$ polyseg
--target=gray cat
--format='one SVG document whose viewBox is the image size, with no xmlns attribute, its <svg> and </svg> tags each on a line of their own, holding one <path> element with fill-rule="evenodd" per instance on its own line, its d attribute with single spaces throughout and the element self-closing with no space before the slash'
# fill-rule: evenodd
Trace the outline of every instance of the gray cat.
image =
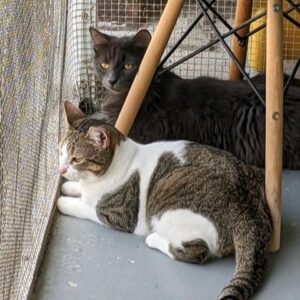
<svg viewBox="0 0 300 300">
<path fill-rule="evenodd" d="M 62 213 L 80 218 L 91 220 L 106 226 L 146 237 L 146 243 L 149 247 L 157 249 L 174 259 L 196 263 L 203 263 L 210 257 L 223 257 L 235 253 L 236 259 L 235 275 L 228 286 L 220 294 L 219 299 L 248 299 L 260 284 L 266 264 L 266 256 L 272 229 L 271 220 L 264 194 L 264 173 L 255 167 L 247 166 L 232 155 L 222 150 L 186 141 L 159 142 L 143 145 L 125 137 L 112 126 L 95 119 L 89 118 L 71 103 L 66 102 L 65 106 L 68 128 L 60 144 L 60 171 L 63 176 L 71 180 L 63 184 L 62 189 L 63 196 L 58 199 L 58 209 Z"/>
<path fill-rule="evenodd" d="M 147 143 L 162 140 L 173 140 L 184 139 L 216 147 L 230 152 L 243 161 L 264 168 L 265 158 L 265 109 L 248 84 L 245 80 L 232 81 L 203 77 L 191 79 L 184 79 L 169 71 L 154 77 L 130 132 L 129 137 L 140 143 Z M 116 37 L 102 33 L 93 28 L 90 28 L 95 55 L 93 60 L 97 77 L 105 90 L 101 111 L 108 123 L 114 125 L 145 52 L 151 37 L 148 31 L 142 30 L 131 36 Z M 285 97 L 284 110 L 283 168 L 300 169 L 300 93 L 299 82 L 294 81 Z M 252 79 L 261 95 L 265 94 L 264 76 L 260 75 Z M 80 104 L 84 108 L 86 101 Z"/>
</svg>

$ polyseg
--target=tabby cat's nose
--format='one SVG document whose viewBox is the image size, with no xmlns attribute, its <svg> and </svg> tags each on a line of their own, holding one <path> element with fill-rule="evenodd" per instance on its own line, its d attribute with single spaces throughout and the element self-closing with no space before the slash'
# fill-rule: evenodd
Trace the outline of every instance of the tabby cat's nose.
<svg viewBox="0 0 300 300">
<path fill-rule="evenodd" d="M 59 172 L 61 175 L 65 174 L 68 168 L 68 166 L 60 166 L 59 168 Z"/>
</svg>

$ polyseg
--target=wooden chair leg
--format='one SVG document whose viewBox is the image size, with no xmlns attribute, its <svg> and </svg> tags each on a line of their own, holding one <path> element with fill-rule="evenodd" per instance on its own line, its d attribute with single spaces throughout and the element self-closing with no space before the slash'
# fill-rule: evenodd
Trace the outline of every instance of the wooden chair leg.
<svg viewBox="0 0 300 300">
<path fill-rule="evenodd" d="M 169 0 L 166 5 L 152 38 L 136 76 L 117 120 L 115 127 L 125 135 L 128 134 L 151 82 L 171 34 L 184 3 L 184 0 Z"/>
<path fill-rule="evenodd" d="M 252 6 L 253 0 L 238 0 L 236 5 L 235 18 L 234 27 L 238 26 L 242 23 L 246 21 L 251 18 L 252 10 Z M 243 68 L 245 67 L 246 58 L 247 52 L 247 41 L 244 45 L 240 45 L 238 39 L 233 36 L 232 39 L 231 48 L 234 54 Z M 235 80 L 242 79 L 242 75 L 238 69 L 233 60 L 230 63 L 229 80 Z M 237 32 L 241 36 L 242 36 L 249 32 L 250 24 Z"/>
<path fill-rule="evenodd" d="M 266 157 L 266 162 L 265 166 L 266 172 L 266 195 L 273 221 L 273 235 L 270 246 L 270 251 L 275 251 L 279 250 L 280 246 L 281 216 L 280 212 L 281 204 L 281 189 L 282 167 L 282 154 L 283 132 L 283 36 L 283 23 L 282 0 L 268 0 L 267 15 L 266 72 L 266 149 L 265 153 Z"/>
</svg>

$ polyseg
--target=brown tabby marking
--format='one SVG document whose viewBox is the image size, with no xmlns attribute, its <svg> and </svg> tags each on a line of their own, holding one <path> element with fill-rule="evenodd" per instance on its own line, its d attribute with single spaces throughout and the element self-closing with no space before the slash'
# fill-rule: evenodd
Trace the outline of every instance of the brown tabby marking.
<svg viewBox="0 0 300 300">
<path fill-rule="evenodd" d="M 119 230 L 128 232 L 132 233 L 137 225 L 139 205 L 139 187 L 140 177 L 137 171 L 122 186 L 113 193 L 105 195 L 102 199 L 98 204 L 96 208 L 97 215 L 100 221 L 105 224 Z"/>
</svg>

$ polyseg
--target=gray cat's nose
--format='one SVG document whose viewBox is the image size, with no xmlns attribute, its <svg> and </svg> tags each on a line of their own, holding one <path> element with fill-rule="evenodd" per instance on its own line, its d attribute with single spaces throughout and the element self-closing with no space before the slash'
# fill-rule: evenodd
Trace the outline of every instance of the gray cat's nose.
<svg viewBox="0 0 300 300">
<path fill-rule="evenodd" d="M 117 79 L 115 78 L 110 78 L 108 81 L 108 82 L 111 86 L 115 86 L 114 85 L 117 81 Z"/>
</svg>

